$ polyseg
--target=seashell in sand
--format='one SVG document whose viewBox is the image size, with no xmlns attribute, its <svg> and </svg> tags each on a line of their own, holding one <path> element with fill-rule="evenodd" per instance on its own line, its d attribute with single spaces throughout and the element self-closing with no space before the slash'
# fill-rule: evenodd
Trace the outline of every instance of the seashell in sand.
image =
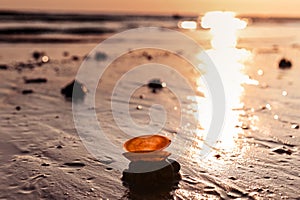
<svg viewBox="0 0 300 200">
<path fill-rule="evenodd" d="M 126 151 L 133 153 L 143 153 L 157 151 L 161 150 L 169 146 L 171 142 L 172 141 L 168 138 L 164 136 L 158 135 L 142 135 L 144 136 L 139 136 L 131 139 L 126 142 L 125 141 L 124 147 Z"/>
</svg>

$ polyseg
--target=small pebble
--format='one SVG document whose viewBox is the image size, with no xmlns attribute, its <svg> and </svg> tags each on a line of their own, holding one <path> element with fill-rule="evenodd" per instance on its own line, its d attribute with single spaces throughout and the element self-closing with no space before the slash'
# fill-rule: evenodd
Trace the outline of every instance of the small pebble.
<svg viewBox="0 0 300 200">
<path fill-rule="evenodd" d="M 20 112 L 21 108 L 20 106 L 16 106 L 15 108 L 18 112 L 19 110 Z"/>
<path fill-rule="evenodd" d="M 64 57 L 68 57 L 69 56 L 69 52 L 68 51 L 64 51 L 63 54 Z"/>
<path fill-rule="evenodd" d="M 257 73 L 260 77 L 261 76 L 264 74 L 264 71 L 260 69 L 257 71 Z"/>
<path fill-rule="evenodd" d="M 148 86 L 151 90 L 152 88 L 153 93 L 156 93 L 157 90 L 160 90 L 166 87 L 166 82 L 165 82 L 160 79 L 153 79 L 149 81 L 148 84 Z"/>
<path fill-rule="evenodd" d="M 86 165 L 84 163 L 80 162 L 69 162 L 62 164 L 70 167 L 83 167 Z"/>
<path fill-rule="evenodd" d="M 213 157 L 216 157 L 218 159 L 222 156 L 218 154 Z"/>
<path fill-rule="evenodd" d="M 44 63 L 50 62 L 48 61 L 50 60 L 48 56 L 42 56 L 42 60 L 41 58 L 43 64 Z"/>
<path fill-rule="evenodd" d="M 287 91 L 282 91 L 282 96 L 287 96 L 288 92 L 287 94 Z"/>
<path fill-rule="evenodd" d="M 73 98 L 75 100 L 82 100 L 85 96 L 88 91 L 88 89 L 83 84 L 76 80 L 73 80 L 72 82 L 68 84 L 63 88 L 61 90 L 61 94 L 63 94 L 64 95 L 66 99 L 71 99 Z M 74 95 L 73 93 L 74 91 Z"/>
<path fill-rule="evenodd" d="M 58 149 L 62 149 L 63 148 L 62 145 L 58 145 L 56 148 Z"/>
<path fill-rule="evenodd" d="M 46 163 L 42 163 L 41 166 L 50 166 L 50 164 Z"/>
<path fill-rule="evenodd" d="M 143 107 L 140 105 L 139 105 L 135 108 L 138 110 L 142 110 Z"/>
<path fill-rule="evenodd" d="M 145 95 L 143 94 L 139 96 L 140 99 L 144 99 L 145 97 Z"/>
<path fill-rule="evenodd" d="M 25 90 L 23 90 L 22 93 L 24 95 L 33 93 L 33 90 L 29 89 Z"/>
<path fill-rule="evenodd" d="M 96 52 L 95 55 L 95 60 L 98 61 L 106 60 L 107 59 L 107 55 L 105 53 L 101 52 Z"/>
<path fill-rule="evenodd" d="M 244 124 L 240 127 L 244 130 L 248 130 L 249 128 L 250 127 L 246 124 Z"/>
<path fill-rule="evenodd" d="M 35 51 L 32 53 L 32 57 L 36 60 L 38 60 L 42 55 L 42 53 L 37 51 Z"/>
<path fill-rule="evenodd" d="M 292 65 L 291 61 L 288 60 L 284 58 L 282 58 L 279 62 L 279 68 L 282 69 L 289 69 L 293 66 Z"/>
<path fill-rule="evenodd" d="M 234 177 L 233 176 L 229 177 L 229 179 L 234 180 L 238 180 Z"/>
<path fill-rule="evenodd" d="M 45 78 L 36 78 L 34 79 L 24 79 L 25 83 L 25 84 L 40 83 L 46 83 L 47 81 L 47 79 Z"/>
<path fill-rule="evenodd" d="M 299 124 L 291 124 L 291 128 L 294 129 L 299 129 Z"/>
<path fill-rule="evenodd" d="M 153 57 L 148 53 L 147 52 L 143 52 L 142 56 L 143 55 L 146 59 L 147 57 L 147 61 L 148 59 L 149 61 L 153 59 Z"/>
<path fill-rule="evenodd" d="M 148 55 L 147 58 L 148 60 L 152 60 L 153 57 L 150 55 Z"/>
<path fill-rule="evenodd" d="M 3 64 L 0 64 L 0 70 L 7 70 L 8 68 L 8 66 Z"/>
<path fill-rule="evenodd" d="M 292 151 L 284 146 L 279 146 L 281 147 L 278 147 L 271 149 L 271 151 L 279 154 L 284 154 L 291 155 L 292 153 Z"/>
<path fill-rule="evenodd" d="M 74 55 L 70 58 L 74 61 L 78 61 L 79 59 L 79 57 L 75 55 Z"/>
</svg>

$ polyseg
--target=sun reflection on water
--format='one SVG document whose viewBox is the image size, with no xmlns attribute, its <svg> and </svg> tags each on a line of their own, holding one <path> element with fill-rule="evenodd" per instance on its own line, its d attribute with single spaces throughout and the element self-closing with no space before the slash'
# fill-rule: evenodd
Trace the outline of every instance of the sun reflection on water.
<svg viewBox="0 0 300 200">
<path fill-rule="evenodd" d="M 237 43 L 237 31 L 241 29 L 245 29 L 247 25 L 246 21 L 235 18 L 235 13 L 233 12 L 229 12 L 216 11 L 212 12 L 209 12 L 205 14 L 201 21 L 201 26 L 204 28 L 210 28 L 210 32 L 212 36 L 211 44 L 213 48 L 218 49 L 227 48 L 231 48 L 229 47 L 235 48 Z"/>
<path fill-rule="evenodd" d="M 216 145 L 216 148 L 221 151 L 230 151 L 236 148 L 236 140 L 240 131 L 236 126 L 239 126 L 239 115 L 242 114 L 244 106 L 240 99 L 244 91 L 243 84 L 251 84 L 258 85 L 257 81 L 253 80 L 248 76 L 243 73 L 246 63 L 251 60 L 251 52 L 245 49 L 236 47 L 238 39 L 238 30 L 245 29 L 247 25 L 246 21 L 236 18 L 234 12 L 226 12 L 217 11 L 213 12 L 209 12 L 202 17 L 201 24 L 202 28 L 209 28 L 212 37 L 211 42 L 211 48 L 199 54 L 198 57 L 201 62 L 200 68 L 205 70 L 209 67 L 206 63 L 204 54 L 207 54 L 213 62 L 219 73 L 222 80 L 225 92 L 226 102 L 226 113 L 225 120 L 221 135 Z M 198 103 L 203 110 L 199 112 L 198 118 L 204 130 L 208 130 L 210 125 L 210 120 L 205 120 L 209 117 L 205 116 L 208 112 L 212 112 L 208 102 L 202 98 L 197 100 Z M 201 145 L 207 145 L 204 140 L 200 140 L 191 151 L 192 157 L 197 153 L 197 149 L 201 149 Z M 197 130 L 197 137 L 202 137 L 205 131 Z M 203 90 L 203 83 L 199 82 L 200 85 L 199 89 Z"/>
<path fill-rule="evenodd" d="M 178 27 L 182 29 L 186 29 L 193 30 L 197 29 L 197 22 L 195 21 L 181 21 L 179 22 L 178 23 Z"/>
</svg>

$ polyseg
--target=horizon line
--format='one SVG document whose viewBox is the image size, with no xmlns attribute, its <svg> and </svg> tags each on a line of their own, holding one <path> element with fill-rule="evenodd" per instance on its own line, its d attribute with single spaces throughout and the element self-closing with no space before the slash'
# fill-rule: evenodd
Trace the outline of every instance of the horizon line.
<svg viewBox="0 0 300 200">
<path fill-rule="evenodd" d="M 173 17 L 171 16 L 188 17 L 197 17 L 205 15 L 205 13 L 200 13 L 188 12 L 190 13 L 184 12 L 142 12 L 130 11 L 120 10 L 110 11 L 98 10 L 100 11 L 92 10 L 72 10 L 52 9 L 48 10 L 44 9 L 22 9 L 24 10 L 18 9 L 0 9 L 0 14 L 5 13 L 12 13 L 41 14 L 53 14 L 58 13 L 64 15 L 76 14 L 85 15 L 120 15 L 141 16 L 168 16 Z M 282 18 L 283 19 L 300 19 L 300 15 L 289 15 L 277 14 L 273 15 L 262 13 L 240 13 L 232 11 L 237 14 L 235 15 L 238 17 L 253 18 L 278 19 Z"/>
</svg>

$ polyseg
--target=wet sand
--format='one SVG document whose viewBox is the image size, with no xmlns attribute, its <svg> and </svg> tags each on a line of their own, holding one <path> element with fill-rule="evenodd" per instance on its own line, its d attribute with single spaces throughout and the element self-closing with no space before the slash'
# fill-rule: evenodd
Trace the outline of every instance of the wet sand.
<svg viewBox="0 0 300 200">
<path fill-rule="evenodd" d="M 1 121 L 0 132 L 1 136 L 0 147 L 0 199 L 81 199 L 85 198 L 92 199 L 106 198 L 113 199 L 208 199 L 227 199 L 232 198 L 251 199 L 299 199 L 300 170 L 299 135 L 299 129 L 292 125 L 300 123 L 298 111 L 300 98 L 298 90 L 300 82 L 297 76 L 300 72 L 298 58 L 300 53 L 300 49 L 290 46 L 273 51 L 272 47 L 262 48 L 248 48 L 254 56 L 251 62 L 246 65 L 245 73 L 253 79 L 260 81 L 258 85 L 243 85 L 244 91 L 241 97 L 241 101 L 245 105 L 233 111 L 239 115 L 239 123 L 231 124 L 235 133 L 234 145 L 229 148 L 215 148 L 207 160 L 191 160 L 184 157 L 177 159 L 181 166 L 181 180 L 177 186 L 167 191 L 149 194 L 136 194 L 123 185 L 121 179 L 123 172 L 110 167 L 110 163 L 116 158 L 110 158 L 108 153 L 106 160 L 99 160 L 89 154 L 78 135 L 74 126 L 71 102 L 65 100 L 60 92 L 61 88 L 73 80 L 84 57 L 94 46 L 94 44 L 79 45 L 73 44 L 50 44 L 46 46 L 42 44 L 15 44 L 1 44 L 0 56 L 1 64 L 7 65 L 8 69 L 0 69 L 0 115 Z M 175 98 L 170 98 L 171 93 L 165 92 L 157 95 L 143 88 L 132 97 L 133 117 L 142 124 L 148 121 L 135 108 L 140 101 L 139 94 L 143 93 L 147 98 L 141 105 L 145 108 L 150 107 L 153 102 L 166 104 L 173 108 L 176 104 Z M 134 52 L 122 60 L 116 61 L 115 66 L 122 65 L 130 67 L 135 65 L 148 62 L 148 58 L 143 58 L 143 52 Z M 20 65 L 20 62 L 27 63 L 34 62 L 31 53 L 35 50 L 44 51 L 50 58 L 50 62 L 40 66 L 34 65 Z M 153 60 L 188 68 L 187 63 L 182 63 L 163 54 L 150 53 L 155 58 Z M 124 68 L 117 68 L 110 72 L 112 78 L 106 81 L 111 81 L 106 88 L 100 88 L 99 92 L 109 95 L 114 82 L 123 72 Z M 282 56 L 283 52 L 294 62 L 291 70 L 278 70 L 278 62 Z M 177 125 L 176 112 L 172 110 L 169 126 L 163 130 L 165 134 L 172 134 Z M 46 78 L 48 82 L 26 84 L 23 78 Z M 106 110 L 96 108 L 99 116 L 109 120 Z M 109 102 L 105 96 L 95 105 L 108 106 Z M 192 72 L 187 70 L 185 75 L 191 78 L 196 75 Z M 63 51 L 68 51 L 71 56 L 63 57 Z M 23 90 L 33 90 L 28 94 L 23 94 Z M 258 75 L 258 70 L 263 70 L 263 75 Z M 78 60 L 72 58 L 72 54 L 78 56 Z M 108 130 L 117 131 L 115 127 Z"/>
</svg>

